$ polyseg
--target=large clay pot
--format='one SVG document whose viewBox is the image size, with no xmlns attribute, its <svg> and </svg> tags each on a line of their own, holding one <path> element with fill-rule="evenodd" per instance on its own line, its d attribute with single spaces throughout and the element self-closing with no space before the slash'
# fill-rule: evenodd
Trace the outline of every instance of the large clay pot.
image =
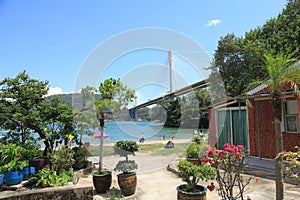
<svg viewBox="0 0 300 200">
<path fill-rule="evenodd" d="M 18 172 L 11 171 L 7 171 L 5 176 L 6 184 L 6 185 L 10 186 L 11 185 L 15 185 L 21 183 L 23 179 L 23 171 L 16 171 Z"/>
<path fill-rule="evenodd" d="M 119 186 L 123 195 L 126 196 L 132 195 L 134 194 L 136 190 L 137 180 L 136 174 L 135 172 L 131 172 L 129 173 L 125 173 L 119 174 L 117 175 L 118 181 Z"/>
<path fill-rule="evenodd" d="M 183 185 L 179 185 L 176 189 L 177 189 L 177 200 L 206 200 L 206 191 L 207 191 L 206 187 L 199 185 L 196 186 L 197 191 L 193 192 L 186 192 L 183 190 L 186 186 L 186 184 L 181 184 Z"/>
<path fill-rule="evenodd" d="M 110 188 L 112 180 L 112 172 L 110 171 L 108 171 L 103 174 L 100 174 L 99 176 L 98 172 L 94 172 L 93 175 L 93 182 L 96 192 L 101 194 L 107 192 Z"/>
</svg>

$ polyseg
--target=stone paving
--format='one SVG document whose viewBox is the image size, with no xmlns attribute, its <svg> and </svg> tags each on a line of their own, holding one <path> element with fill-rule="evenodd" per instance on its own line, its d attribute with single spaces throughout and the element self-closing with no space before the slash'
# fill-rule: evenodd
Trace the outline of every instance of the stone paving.
<svg viewBox="0 0 300 200">
<path fill-rule="evenodd" d="M 176 164 L 178 160 L 171 156 L 154 156 L 137 154 L 134 158 L 138 164 L 137 176 L 138 180 L 136 193 L 130 197 L 122 198 L 128 200 L 152 200 L 156 199 L 163 200 L 172 200 L 177 199 L 177 194 L 176 187 L 184 182 L 176 175 Z M 260 168 L 254 164 L 252 164 L 251 168 L 248 168 L 248 172 L 254 176 L 258 175 L 258 183 L 254 179 L 250 184 L 247 191 L 245 192 L 245 196 L 249 196 L 253 200 L 275 200 L 275 182 L 272 177 L 273 173 L 269 171 Z M 300 187 L 291 184 L 285 183 L 285 200 L 300 200 Z M 104 195 L 96 194 L 94 195 L 94 199 L 108 199 L 118 193 L 119 191 L 116 179 L 115 172 L 113 172 L 113 185 L 112 183 L 113 192 Z M 113 168 L 120 158 L 115 156 L 110 157 L 105 157 L 104 161 L 105 165 L 108 169 L 113 169 Z M 220 200 L 220 197 L 218 196 L 216 191 L 207 191 L 207 200 Z M 92 184 L 92 178 L 89 174 L 86 184 Z M 203 185 L 207 185 L 211 182 L 199 182 Z"/>
</svg>

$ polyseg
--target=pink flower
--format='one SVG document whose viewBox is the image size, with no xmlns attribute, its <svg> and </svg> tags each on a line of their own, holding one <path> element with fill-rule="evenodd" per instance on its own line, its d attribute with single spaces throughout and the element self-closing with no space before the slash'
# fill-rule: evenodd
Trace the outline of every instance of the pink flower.
<svg viewBox="0 0 300 200">
<path fill-rule="evenodd" d="M 207 160 L 210 165 L 213 165 L 213 162 L 211 158 L 208 158 Z"/>
<path fill-rule="evenodd" d="M 199 160 L 202 162 L 203 162 L 207 163 L 208 161 L 209 160 L 205 157 L 204 157 Z"/>
<path fill-rule="evenodd" d="M 232 149 L 228 143 L 225 143 L 224 145 L 224 149 L 229 152 L 233 151 L 232 150 Z"/>
<path fill-rule="evenodd" d="M 213 156 L 214 152 L 214 150 L 216 149 L 212 148 L 208 151 L 208 156 Z"/>
<path fill-rule="evenodd" d="M 217 152 L 218 156 L 219 157 L 220 157 L 226 154 L 227 153 L 223 150 L 220 150 Z"/>
<path fill-rule="evenodd" d="M 230 148 L 230 147 L 229 143 L 225 143 L 224 146 L 224 148 Z"/>
<path fill-rule="evenodd" d="M 237 146 L 239 150 L 243 150 L 244 148 L 244 146 L 242 145 L 237 145 Z"/>
<path fill-rule="evenodd" d="M 257 177 L 255 177 L 255 182 L 259 182 L 259 178 Z"/>
</svg>

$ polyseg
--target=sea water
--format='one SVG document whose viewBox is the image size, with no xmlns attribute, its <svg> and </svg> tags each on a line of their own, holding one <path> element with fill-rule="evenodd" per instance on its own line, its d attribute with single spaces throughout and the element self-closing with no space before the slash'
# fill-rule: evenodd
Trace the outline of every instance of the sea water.
<svg viewBox="0 0 300 200">
<path fill-rule="evenodd" d="M 121 140 L 126 140 L 139 141 L 143 133 L 145 141 L 151 141 L 163 139 L 167 140 L 171 140 L 171 136 L 180 139 L 187 139 L 192 138 L 194 129 L 169 128 L 163 127 L 163 124 L 154 122 L 142 121 L 119 121 L 117 122 L 106 122 L 105 124 L 104 133 L 108 135 L 108 138 L 105 138 L 105 143 L 115 142 Z M 83 134 L 83 143 L 86 142 L 95 143 L 99 144 L 99 139 L 93 138 Z"/>
<path fill-rule="evenodd" d="M 170 128 L 165 128 L 162 123 L 151 122 L 147 121 L 110 121 L 105 123 L 104 133 L 108 135 L 108 138 L 105 138 L 104 143 L 113 143 L 120 140 L 128 140 L 139 141 L 143 133 L 145 141 L 151 141 L 163 139 L 166 140 L 171 140 L 171 137 L 174 137 L 178 139 L 187 139 L 192 138 L 194 129 Z M 87 135 L 83 135 L 82 138 L 83 143 L 99 144 L 99 138 L 93 138 Z M 6 131 L 0 131 L 0 136 L 4 135 Z M 34 134 L 35 138 L 39 139 L 38 138 L 38 134 Z M 39 142 L 43 148 L 44 144 L 40 141 Z M 99 132 L 99 130 L 94 130 L 95 132 Z"/>
</svg>

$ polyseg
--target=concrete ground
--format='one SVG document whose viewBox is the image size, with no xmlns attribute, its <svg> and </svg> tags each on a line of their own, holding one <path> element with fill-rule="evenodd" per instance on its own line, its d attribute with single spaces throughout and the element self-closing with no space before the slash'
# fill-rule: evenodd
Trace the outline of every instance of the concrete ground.
<svg viewBox="0 0 300 200">
<path fill-rule="evenodd" d="M 171 156 L 156 156 L 137 154 L 136 156 L 129 159 L 133 159 L 138 163 L 137 178 L 138 179 L 136 192 L 133 196 L 122 198 L 128 200 L 152 200 L 156 199 L 163 200 L 172 200 L 177 199 L 177 194 L 176 187 L 184 182 L 171 170 L 175 170 L 175 166 L 178 161 L 178 159 Z M 275 200 L 275 183 L 273 174 L 270 170 L 268 171 L 259 167 L 258 165 L 269 168 L 265 162 L 258 163 L 263 160 L 252 160 L 251 162 L 251 167 L 247 168 L 246 172 L 258 177 L 258 182 L 253 179 L 247 188 L 249 189 L 245 193 L 245 197 L 249 196 L 253 200 Z M 113 181 L 111 189 L 107 194 L 95 194 L 93 199 L 117 199 L 120 197 L 120 193 L 116 178 L 116 172 L 113 172 Z M 286 183 L 284 184 L 285 190 L 285 200 L 300 200 L 300 187 Z M 109 169 L 113 169 L 117 162 L 122 158 L 115 156 L 104 157 L 104 166 Z M 212 200 L 219 200 L 220 198 L 215 191 L 207 191 L 207 199 Z M 92 184 L 92 175 L 89 175 L 80 179 L 79 184 Z M 207 182 L 200 182 L 201 185 L 207 186 L 211 181 Z M 96 163 L 97 158 L 90 158 Z"/>
</svg>

